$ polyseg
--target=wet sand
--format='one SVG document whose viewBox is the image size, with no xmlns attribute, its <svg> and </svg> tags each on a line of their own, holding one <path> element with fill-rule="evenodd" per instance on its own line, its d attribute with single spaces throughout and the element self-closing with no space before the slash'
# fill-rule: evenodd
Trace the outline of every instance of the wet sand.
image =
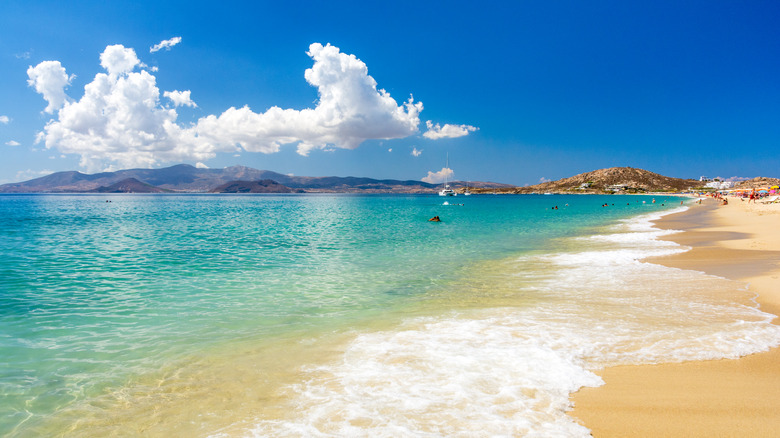
<svg viewBox="0 0 780 438">
<path fill-rule="evenodd" d="M 614 367 L 599 372 L 606 384 L 598 388 L 584 388 L 571 397 L 575 407 L 570 414 L 591 430 L 594 437 L 689 437 L 696 436 L 719 437 L 780 437 L 780 349 L 775 349 L 738 359 L 655 365 Z M 691 247 L 690 251 L 672 256 L 646 260 L 668 266 L 699 271 L 749 283 L 749 290 L 758 293 L 757 300 L 764 312 L 780 315 L 780 204 L 758 205 L 732 199 L 725 207 L 708 198 L 702 205 L 694 205 L 686 212 L 668 216 L 656 223 L 659 228 L 681 230 L 685 232 L 667 236 L 669 240 Z"/>
</svg>

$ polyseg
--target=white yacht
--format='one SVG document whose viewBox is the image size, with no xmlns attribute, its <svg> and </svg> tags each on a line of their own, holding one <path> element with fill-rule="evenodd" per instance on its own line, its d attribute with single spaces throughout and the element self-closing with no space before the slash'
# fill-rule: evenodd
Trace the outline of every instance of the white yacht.
<svg viewBox="0 0 780 438">
<path fill-rule="evenodd" d="M 449 184 L 445 184 L 445 188 L 439 191 L 439 195 L 442 196 L 457 196 L 456 192 L 452 189 L 451 189 Z"/>
<path fill-rule="evenodd" d="M 448 175 L 445 174 L 445 185 L 443 189 L 439 191 L 439 196 L 457 196 L 456 192 L 452 189 L 448 183 Z M 449 170 L 448 159 L 448 153 L 445 168 Z"/>
</svg>

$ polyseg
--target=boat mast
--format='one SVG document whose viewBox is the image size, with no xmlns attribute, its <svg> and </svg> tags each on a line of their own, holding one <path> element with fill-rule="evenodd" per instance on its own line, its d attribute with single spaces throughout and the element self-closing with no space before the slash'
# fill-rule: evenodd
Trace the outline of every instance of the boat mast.
<svg viewBox="0 0 780 438">
<path fill-rule="evenodd" d="M 448 151 L 446 155 L 445 170 L 445 189 L 448 188 L 449 188 L 448 179 L 449 172 L 448 155 Z"/>
</svg>

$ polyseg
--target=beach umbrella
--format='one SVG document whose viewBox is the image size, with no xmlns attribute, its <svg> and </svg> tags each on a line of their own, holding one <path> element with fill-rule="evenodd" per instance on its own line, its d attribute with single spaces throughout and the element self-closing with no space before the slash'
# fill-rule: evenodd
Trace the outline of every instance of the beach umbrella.
<svg viewBox="0 0 780 438">
<path fill-rule="evenodd" d="M 759 190 L 758 193 L 768 193 L 768 190 L 767 190 L 761 189 L 763 190 Z"/>
</svg>

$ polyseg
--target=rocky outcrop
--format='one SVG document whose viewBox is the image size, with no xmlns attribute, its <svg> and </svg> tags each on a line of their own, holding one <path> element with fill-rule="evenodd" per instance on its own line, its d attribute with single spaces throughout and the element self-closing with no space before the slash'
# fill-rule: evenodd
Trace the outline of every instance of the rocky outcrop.
<svg viewBox="0 0 780 438">
<path fill-rule="evenodd" d="M 754 189 L 770 188 L 774 186 L 780 186 L 780 179 L 776 178 L 758 177 L 737 183 L 734 188 L 737 189 Z"/>
</svg>

